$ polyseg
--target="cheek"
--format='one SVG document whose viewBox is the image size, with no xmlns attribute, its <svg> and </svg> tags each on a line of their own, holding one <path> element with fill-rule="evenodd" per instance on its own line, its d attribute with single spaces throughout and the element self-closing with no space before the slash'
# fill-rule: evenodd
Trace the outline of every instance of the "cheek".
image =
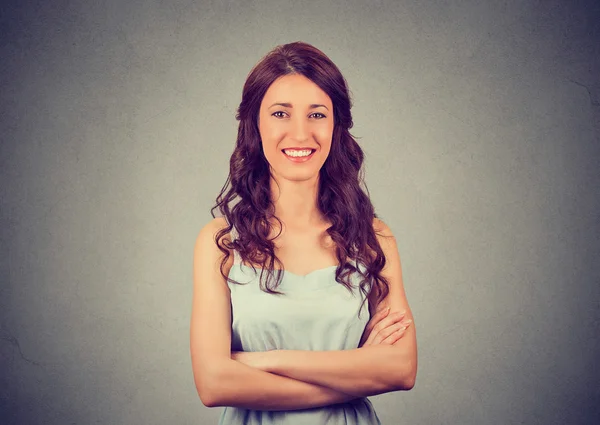
<svg viewBox="0 0 600 425">
<path fill-rule="evenodd" d="M 333 129 L 328 127 L 324 127 L 317 132 L 316 135 L 319 142 L 323 148 L 327 147 L 328 149 L 331 144 L 333 135 Z"/>
<path fill-rule="evenodd" d="M 270 145 L 276 145 L 280 141 L 283 136 L 283 130 L 280 126 L 274 125 L 270 125 L 260 128 L 261 138 L 265 144 Z"/>
<path fill-rule="evenodd" d="M 266 154 L 271 151 L 276 145 L 276 139 L 274 135 L 273 129 L 268 126 L 259 126 L 259 133 L 263 151 Z"/>
<path fill-rule="evenodd" d="M 280 138 L 276 137 L 276 135 L 272 134 L 265 134 L 262 141 L 263 151 L 267 156 L 274 157 L 277 152 L 278 152 L 280 144 L 279 145 Z"/>
<path fill-rule="evenodd" d="M 263 153 L 266 158 L 270 163 L 278 161 L 279 155 L 279 148 L 281 139 L 281 135 L 274 128 L 269 128 L 262 132 L 261 136 Z"/>
</svg>

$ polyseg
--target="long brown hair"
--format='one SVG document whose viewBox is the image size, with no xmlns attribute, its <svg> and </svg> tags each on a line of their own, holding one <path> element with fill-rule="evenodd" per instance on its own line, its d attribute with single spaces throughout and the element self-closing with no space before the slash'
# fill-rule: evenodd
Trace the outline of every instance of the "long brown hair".
<svg viewBox="0 0 600 425">
<path fill-rule="evenodd" d="M 261 102 L 269 86 L 279 77 L 291 74 L 301 74 L 319 86 L 332 100 L 334 115 L 334 127 L 330 152 L 320 171 L 319 182 L 318 209 L 333 224 L 326 230 L 336 246 L 336 254 L 339 264 L 335 273 L 335 280 L 351 291 L 350 274 L 358 272 L 361 277 L 360 290 L 368 297 L 381 301 L 389 293 L 388 282 L 381 274 L 386 260 L 373 228 L 373 219 L 377 217 L 369 197 L 362 168 L 364 153 L 349 131 L 353 124 L 350 110 L 352 105 L 346 81 L 337 67 L 325 54 L 313 46 L 303 42 L 295 42 L 276 47 L 261 59 L 250 72 L 244 85 L 241 102 L 235 115 L 239 123 L 236 145 L 230 160 L 230 172 L 211 212 L 214 219 L 217 208 L 229 224 L 216 234 L 216 244 L 225 255 L 221 263 L 221 273 L 229 282 L 240 284 L 224 274 L 224 268 L 232 249 L 237 250 L 245 263 L 260 265 L 260 289 L 272 294 L 283 294 L 276 289 L 282 278 L 282 262 L 275 256 L 273 239 L 269 238 L 273 221 L 277 221 L 281 233 L 281 222 L 274 214 L 275 209 L 270 196 L 270 178 L 269 165 L 264 155 L 257 122 Z M 231 232 L 233 226 L 239 235 L 233 242 L 224 237 Z M 273 276 L 276 284 L 271 285 Z"/>
</svg>

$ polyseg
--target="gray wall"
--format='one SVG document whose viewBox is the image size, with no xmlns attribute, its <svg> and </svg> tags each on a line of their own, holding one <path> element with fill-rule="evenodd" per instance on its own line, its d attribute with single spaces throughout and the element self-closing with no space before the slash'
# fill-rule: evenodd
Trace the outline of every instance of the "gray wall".
<svg viewBox="0 0 600 425">
<path fill-rule="evenodd" d="M 297 40 L 310 42 L 328 54 L 347 77 L 354 99 L 354 131 L 367 155 L 366 178 L 377 211 L 397 235 L 409 300 L 416 316 L 420 357 L 417 385 L 411 392 L 386 394 L 371 398 L 384 424 L 593 424 L 600 418 L 599 403 L 600 193 L 600 9 L 595 1 L 377 1 L 295 2 L 89 1 L 73 2 L 3 2 L 0 71 L 0 200 L 0 407 L 2 424 L 215 424 L 221 410 L 203 407 L 194 389 L 189 354 L 192 249 L 197 232 L 210 218 L 209 209 L 225 179 L 237 129 L 234 116 L 246 75 L 259 58 L 276 45 Z"/>
</svg>

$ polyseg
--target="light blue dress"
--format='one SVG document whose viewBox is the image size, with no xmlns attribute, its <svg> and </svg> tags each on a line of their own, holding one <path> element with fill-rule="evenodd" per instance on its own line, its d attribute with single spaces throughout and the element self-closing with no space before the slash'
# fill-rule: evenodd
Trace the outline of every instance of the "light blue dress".
<svg viewBox="0 0 600 425">
<path fill-rule="evenodd" d="M 234 261 L 229 273 L 229 277 L 244 285 L 228 283 L 231 293 L 232 317 L 232 351 L 266 351 L 276 349 L 303 350 L 341 350 L 357 348 L 364 329 L 370 317 L 367 300 L 363 305 L 360 320 L 357 315 L 364 297 L 358 286 L 360 278 L 353 275 L 351 281 L 355 287 L 353 294 L 344 286 L 335 281 L 335 266 L 319 269 L 303 276 L 284 271 L 282 281 L 277 289 L 286 295 L 270 294 L 261 290 L 259 286 L 260 270 L 241 264 L 239 254 L 234 251 Z M 349 402 L 314 408 L 284 411 L 253 410 L 228 406 L 224 408 L 218 425 L 381 425 L 371 402 L 366 398 L 360 398 Z M 234 228 L 231 233 L 233 241 L 238 237 Z"/>
</svg>

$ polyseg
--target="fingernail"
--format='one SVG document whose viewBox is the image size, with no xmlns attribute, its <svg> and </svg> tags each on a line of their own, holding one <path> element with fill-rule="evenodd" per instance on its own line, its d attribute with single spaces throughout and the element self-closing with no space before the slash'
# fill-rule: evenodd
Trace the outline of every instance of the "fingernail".
<svg viewBox="0 0 600 425">
<path fill-rule="evenodd" d="M 408 319 L 410 320 L 402 321 L 401 323 L 406 326 L 407 326 L 412 323 L 412 320 Z"/>
</svg>

